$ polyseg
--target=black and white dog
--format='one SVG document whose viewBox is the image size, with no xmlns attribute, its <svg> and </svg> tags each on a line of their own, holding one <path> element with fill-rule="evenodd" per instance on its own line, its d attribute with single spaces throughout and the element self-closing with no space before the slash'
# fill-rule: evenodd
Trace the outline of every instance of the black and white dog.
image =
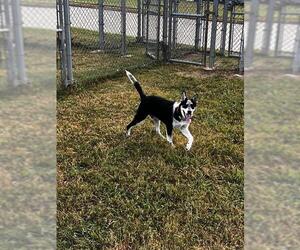
<svg viewBox="0 0 300 250">
<path fill-rule="evenodd" d="M 172 138 L 172 133 L 174 128 L 179 128 L 182 133 L 188 140 L 186 147 L 187 150 L 190 150 L 193 142 L 193 137 L 189 130 L 189 126 L 194 112 L 196 108 L 196 97 L 188 99 L 185 92 L 182 93 L 182 97 L 180 102 L 176 102 L 167 100 L 161 97 L 155 96 L 149 96 L 145 95 L 138 81 L 130 72 L 126 71 L 127 76 L 131 82 L 135 87 L 140 96 L 140 104 L 134 117 L 132 121 L 128 124 L 127 129 L 127 136 L 129 136 L 131 132 L 132 127 L 136 125 L 145 119 L 149 114 L 154 122 L 156 131 L 161 137 L 165 138 L 160 131 L 160 122 L 163 122 L 166 126 L 167 134 L 166 138 L 169 143 L 174 146 Z"/>
</svg>

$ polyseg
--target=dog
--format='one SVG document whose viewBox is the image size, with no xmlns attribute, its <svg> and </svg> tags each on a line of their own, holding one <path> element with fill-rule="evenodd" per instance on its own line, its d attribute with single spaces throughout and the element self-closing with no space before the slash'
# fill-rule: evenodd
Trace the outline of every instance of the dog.
<svg viewBox="0 0 300 250">
<path fill-rule="evenodd" d="M 162 138 L 166 139 L 174 147 L 172 135 L 174 128 L 178 128 L 188 141 L 186 145 L 186 150 L 190 150 L 192 146 L 194 140 L 192 135 L 189 130 L 189 127 L 197 104 L 196 95 L 190 99 L 187 96 L 185 91 L 182 92 L 181 101 L 179 102 L 167 100 L 161 97 L 153 95 L 149 96 L 144 93 L 142 88 L 140 84 L 134 76 L 130 72 L 126 70 L 126 74 L 131 83 L 133 84 L 137 91 L 140 97 L 140 103 L 135 115 L 132 121 L 127 125 L 126 132 L 127 136 L 130 136 L 132 128 L 144 120 L 148 115 L 154 120 L 155 130 Z M 161 134 L 160 129 L 160 124 L 162 121 L 166 127 L 166 138 Z"/>
</svg>

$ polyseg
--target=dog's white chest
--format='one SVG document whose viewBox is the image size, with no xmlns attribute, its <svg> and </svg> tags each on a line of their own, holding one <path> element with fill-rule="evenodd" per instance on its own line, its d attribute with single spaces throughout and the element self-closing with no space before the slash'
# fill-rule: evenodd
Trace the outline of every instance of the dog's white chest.
<svg viewBox="0 0 300 250">
<path fill-rule="evenodd" d="M 178 128 L 189 125 L 190 123 L 190 121 L 178 121 L 175 119 L 173 119 L 173 126 L 174 128 Z"/>
<path fill-rule="evenodd" d="M 179 128 L 188 126 L 191 122 L 191 120 L 183 121 L 179 121 L 174 118 L 173 119 L 173 124 L 172 122 L 173 128 Z M 174 113 L 176 108 L 178 107 L 180 103 L 176 102 L 175 101 L 173 108 L 173 113 Z"/>
</svg>

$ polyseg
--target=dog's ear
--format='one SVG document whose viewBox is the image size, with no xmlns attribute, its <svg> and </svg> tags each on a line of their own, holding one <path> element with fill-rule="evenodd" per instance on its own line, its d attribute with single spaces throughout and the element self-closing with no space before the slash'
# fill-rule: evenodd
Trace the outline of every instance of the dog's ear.
<svg viewBox="0 0 300 250">
<path fill-rule="evenodd" d="M 197 102 L 198 98 L 198 94 L 196 94 L 190 99 L 193 100 L 195 102 Z"/>
<path fill-rule="evenodd" d="M 184 101 L 187 97 L 185 89 L 182 93 L 181 98 L 182 101 Z"/>
</svg>

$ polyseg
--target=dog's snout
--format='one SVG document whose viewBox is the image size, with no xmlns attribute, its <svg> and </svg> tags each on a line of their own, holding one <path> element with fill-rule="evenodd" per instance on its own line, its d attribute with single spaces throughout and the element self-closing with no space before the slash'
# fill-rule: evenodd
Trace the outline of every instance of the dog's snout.
<svg viewBox="0 0 300 250">
<path fill-rule="evenodd" d="M 187 113 L 187 114 L 191 115 L 191 111 L 189 109 Z"/>
</svg>

